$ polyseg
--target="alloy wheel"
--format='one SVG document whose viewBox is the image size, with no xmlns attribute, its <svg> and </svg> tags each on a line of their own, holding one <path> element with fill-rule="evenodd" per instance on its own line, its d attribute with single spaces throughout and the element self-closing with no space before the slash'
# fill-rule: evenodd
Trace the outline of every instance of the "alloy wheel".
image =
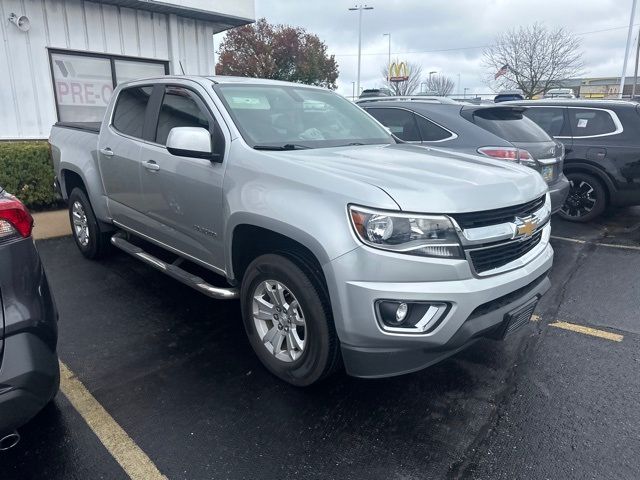
<svg viewBox="0 0 640 480">
<path fill-rule="evenodd" d="M 72 217 L 74 232 L 77 239 L 80 245 L 84 247 L 88 246 L 90 238 L 88 223 L 87 217 L 84 209 L 82 205 L 79 201 L 75 201 L 72 206 Z"/>
<path fill-rule="evenodd" d="M 252 296 L 252 311 L 255 328 L 265 348 L 276 358 L 284 362 L 292 362 L 300 358 L 305 348 L 307 331 L 304 314 L 298 301 L 289 288 L 281 282 L 274 280 L 266 280 L 257 285 Z"/>
<path fill-rule="evenodd" d="M 578 181 L 570 180 L 570 188 L 569 193 L 561 209 L 563 213 L 569 217 L 578 218 L 586 215 L 592 211 L 598 200 L 594 187 L 586 181 L 582 180 Z"/>
</svg>

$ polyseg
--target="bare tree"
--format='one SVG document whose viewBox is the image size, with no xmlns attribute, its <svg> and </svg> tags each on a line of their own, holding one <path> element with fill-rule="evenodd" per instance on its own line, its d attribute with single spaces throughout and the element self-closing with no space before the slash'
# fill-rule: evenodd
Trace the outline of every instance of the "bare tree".
<svg viewBox="0 0 640 480">
<path fill-rule="evenodd" d="M 422 66 L 416 63 L 406 62 L 408 79 L 404 81 L 396 82 L 389 82 L 387 78 L 389 73 L 388 70 L 388 65 L 382 66 L 381 71 L 385 83 L 386 83 L 394 96 L 404 96 L 411 95 L 419 88 L 422 77 Z M 396 63 L 400 63 L 397 60 Z"/>
<path fill-rule="evenodd" d="M 430 76 L 426 83 L 427 91 L 434 94 L 438 96 L 446 96 L 450 94 L 453 90 L 455 85 L 454 81 L 450 77 L 440 74 Z"/>
<path fill-rule="evenodd" d="M 531 26 L 515 28 L 498 35 L 493 45 L 486 48 L 483 53 L 483 65 L 490 71 L 486 82 L 495 90 L 520 88 L 527 99 L 545 92 L 549 89 L 560 86 L 562 80 L 580 75 L 583 68 L 582 56 L 579 39 L 562 28 L 549 29 L 543 25 L 537 23 Z M 503 74 L 495 78 L 498 73 Z"/>
</svg>

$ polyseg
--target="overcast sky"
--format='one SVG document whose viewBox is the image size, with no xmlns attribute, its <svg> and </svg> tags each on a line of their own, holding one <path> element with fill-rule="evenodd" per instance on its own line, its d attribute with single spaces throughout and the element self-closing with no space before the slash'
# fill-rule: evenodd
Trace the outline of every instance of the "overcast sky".
<svg viewBox="0 0 640 480">
<path fill-rule="evenodd" d="M 381 67 L 387 63 L 388 40 L 382 33 L 391 33 L 392 58 L 420 63 L 424 72 L 437 71 L 449 76 L 456 82 L 460 73 L 460 91 L 466 87 L 472 93 L 491 92 L 482 80 L 487 72 L 481 66 L 482 46 L 491 44 L 495 36 L 500 30 L 516 26 L 542 22 L 549 26 L 562 26 L 582 39 L 582 48 L 586 76 L 620 76 L 632 0 L 372 0 L 366 4 L 375 9 L 363 12 L 361 88 L 372 88 L 382 86 Z M 338 91 L 345 96 L 352 95 L 352 82 L 356 80 L 357 64 L 357 33 L 358 11 L 347 11 L 356 3 L 346 0 L 256 0 L 256 18 L 264 17 L 271 23 L 281 23 L 301 27 L 317 35 L 326 43 L 331 54 L 335 54 L 339 67 Z M 627 74 L 632 76 L 634 55 L 631 51 Z M 221 39 L 216 35 L 216 49 Z M 640 25 L 637 15 L 635 23 Z"/>
</svg>

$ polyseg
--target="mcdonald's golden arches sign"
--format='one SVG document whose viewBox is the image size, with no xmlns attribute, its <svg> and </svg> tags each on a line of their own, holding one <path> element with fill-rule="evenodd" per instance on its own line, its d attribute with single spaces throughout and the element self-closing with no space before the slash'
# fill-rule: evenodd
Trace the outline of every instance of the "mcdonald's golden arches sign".
<svg viewBox="0 0 640 480">
<path fill-rule="evenodd" d="M 409 76 L 409 70 L 407 64 L 404 62 L 393 62 L 389 69 L 389 81 L 394 82 L 399 82 L 408 80 Z"/>
</svg>

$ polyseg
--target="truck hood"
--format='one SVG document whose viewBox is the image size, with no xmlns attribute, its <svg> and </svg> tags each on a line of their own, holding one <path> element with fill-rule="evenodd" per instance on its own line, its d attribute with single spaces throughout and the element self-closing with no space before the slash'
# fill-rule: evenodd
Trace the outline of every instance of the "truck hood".
<svg viewBox="0 0 640 480">
<path fill-rule="evenodd" d="M 457 153 L 405 144 L 393 145 L 373 145 L 302 150 L 278 153 L 286 155 L 290 161 L 294 156 L 312 170 L 355 179 L 378 187 L 386 192 L 397 203 L 401 210 L 425 213 L 457 213 L 495 209 L 527 202 L 547 192 L 547 186 L 539 174 L 530 168 L 484 157 Z"/>
</svg>

